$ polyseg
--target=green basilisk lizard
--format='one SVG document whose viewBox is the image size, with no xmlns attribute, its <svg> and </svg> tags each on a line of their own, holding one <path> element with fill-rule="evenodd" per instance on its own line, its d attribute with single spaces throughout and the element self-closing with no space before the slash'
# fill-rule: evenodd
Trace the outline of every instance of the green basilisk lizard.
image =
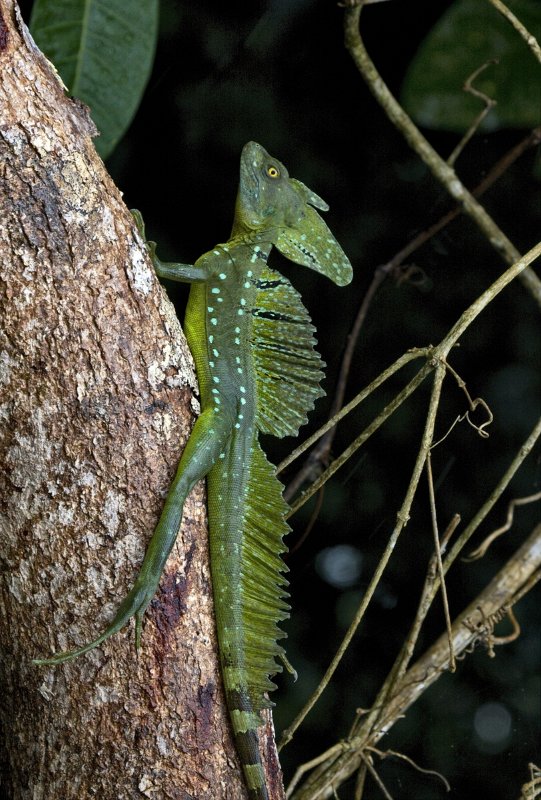
<svg viewBox="0 0 541 800">
<path fill-rule="evenodd" d="M 288 615 L 285 586 L 282 537 L 289 529 L 284 517 L 287 509 L 279 483 L 258 442 L 259 431 L 281 437 L 296 434 L 319 395 L 322 363 L 314 348 L 313 327 L 299 296 L 287 279 L 266 264 L 273 245 L 290 260 L 324 274 L 340 286 L 350 283 L 352 270 L 349 260 L 315 209 L 328 210 L 327 204 L 303 184 L 289 176 L 285 167 L 253 141 L 242 150 L 239 187 L 231 238 L 199 258 L 194 265 L 162 263 L 155 254 L 155 243 L 147 242 L 158 277 L 192 283 L 185 319 L 185 333 L 196 364 L 202 410 L 188 440 L 137 579 L 107 629 L 95 640 L 81 648 L 34 661 L 46 665 L 62 663 L 94 648 L 121 629 L 133 615 L 136 622 L 136 642 L 139 646 L 143 614 L 157 590 L 160 577 L 179 530 L 185 499 L 198 480 L 207 477 L 211 572 L 222 675 L 235 741 L 251 800 L 269 800 L 258 748 L 257 728 L 262 724 L 260 711 L 272 705 L 266 694 L 275 687 L 270 678 L 282 667 L 275 662 L 285 654 L 277 640 L 285 635 L 278 626 Z M 143 236 L 145 231 L 139 212 L 133 212 Z"/>
</svg>

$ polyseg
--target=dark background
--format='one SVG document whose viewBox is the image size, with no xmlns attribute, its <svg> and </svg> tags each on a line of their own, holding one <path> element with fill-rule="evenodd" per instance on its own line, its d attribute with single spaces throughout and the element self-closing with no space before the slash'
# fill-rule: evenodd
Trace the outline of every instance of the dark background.
<svg viewBox="0 0 541 800">
<path fill-rule="evenodd" d="M 342 11 L 333 0 L 307 0 L 245 3 L 177 2 L 162 2 L 161 30 L 154 70 L 137 117 L 107 164 L 130 206 L 142 210 L 149 237 L 158 241 L 161 258 L 190 262 L 229 235 L 238 178 L 239 153 L 246 140 L 255 139 L 331 205 L 325 219 L 355 265 L 354 283 L 340 290 L 324 278 L 273 254 L 274 263 L 298 287 L 317 327 L 319 348 L 327 365 L 325 387 L 331 398 L 341 354 L 353 318 L 377 267 L 451 207 L 447 196 L 389 123 L 372 98 L 342 45 Z M 439 781 L 391 758 L 378 768 L 393 798 L 518 798 L 530 760 L 539 764 L 539 592 L 534 592 L 516 608 L 523 635 L 514 643 L 497 649 L 493 660 L 480 648 L 460 662 L 456 674 L 443 676 L 379 745 L 413 757 L 422 767 L 442 772 L 452 785 L 450 796 Z M 407 487 L 427 410 L 428 382 L 328 484 L 318 522 L 303 546 L 289 560 L 293 613 L 288 625 L 288 656 L 300 675 L 297 683 L 284 676 L 275 697 L 277 732 L 290 723 L 315 688 L 341 640 L 384 547 Z M 539 309 L 519 282 L 513 283 L 466 333 L 451 361 L 475 397 L 485 398 L 496 418 L 485 441 L 463 422 L 432 455 L 441 528 L 458 512 L 466 525 L 500 477 L 539 416 Z M 497 255 L 470 221 L 460 217 L 408 260 L 425 275 L 420 284 L 388 280 L 374 300 L 355 355 L 348 390 L 348 400 L 408 348 L 438 343 L 462 312 L 505 268 Z M 409 521 L 364 623 L 325 695 L 281 757 L 286 774 L 347 735 L 356 707 L 369 708 L 412 620 L 432 547 L 426 484 L 423 479 Z M 416 48 L 450 2 L 422 3 L 412 1 L 376 4 L 364 11 L 362 28 L 370 53 L 396 95 Z M 534 155 L 529 151 L 482 199 L 487 209 L 521 252 L 530 248 L 539 237 L 539 185 L 534 176 Z M 530 531 L 539 513 L 531 506 L 518 510 L 512 531 L 497 542 L 482 561 L 456 564 L 448 581 L 452 617 L 459 613 L 486 584 Z M 525 132 L 508 130 L 475 137 L 456 166 L 461 178 L 471 188 Z M 342 423 L 333 451 L 338 454 L 413 374 L 402 373 Z M 539 491 L 539 454 L 532 454 L 476 537 L 476 544 L 504 521 L 508 500 Z M 437 423 L 438 438 L 466 408 L 464 397 L 448 377 Z M 443 618 L 438 601 L 419 641 L 419 654 L 443 631 Z M 433 145 L 446 157 L 459 139 L 455 134 L 425 131 Z M 263 442 L 275 464 L 291 450 L 293 440 Z M 302 439 L 325 421 L 331 399 L 320 400 Z M 295 515 L 289 545 L 300 539 L 312 506 Z M 167 286 L 182 316 L 185 289 Z M 354 797 L 352 781 L 340 789 L 341 800 Z M 365 800 L 382 796 L 369 782 Z M 493 713 L 487 737 L 481 723 Z"/>
</svg>

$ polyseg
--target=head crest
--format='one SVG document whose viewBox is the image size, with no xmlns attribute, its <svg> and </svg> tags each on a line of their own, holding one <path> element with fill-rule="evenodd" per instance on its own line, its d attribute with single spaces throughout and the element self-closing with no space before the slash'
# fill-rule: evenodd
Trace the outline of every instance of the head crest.
<svg viewBox="0 0 541 800">
<path fill-rule="evenodd" d="M 264 230 L 269 232 L 269 237 L 280 252 L 295 263 L 311 268 L 324 275 L 340 286 L 348 284 L 352 278 L 352 268 L 348 258 L 323 220 L 315 209 L 325 211 L 329 209 L 325 201 L 301 182 L 290 177 L 283 164 L 269 155 L 265 149 L 255 142 L 249 142 L 243 149 L 241 160 L 241 173 L 234 228 L 234 232 Z"/>
</svg>

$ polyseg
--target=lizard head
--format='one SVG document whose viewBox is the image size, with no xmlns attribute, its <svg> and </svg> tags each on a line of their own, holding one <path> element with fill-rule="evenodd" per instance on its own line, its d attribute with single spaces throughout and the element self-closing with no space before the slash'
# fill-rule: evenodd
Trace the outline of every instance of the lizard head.
<svg viewBox="0 0 541 800">
<path fill-rule="evenodd" d="M 288 171 L 282 163 L 268 154 L 262 146 L 254 142 L 248 142 L 243 148 L 240 167 L 240 180 L 235 213 L 234 233 L 264 232 L 281 253 L 294 262 L 311 268 L 325 275 L 339 285 L 350 283 L 352 276 L 352 267 L 347 257 L 325 223 L 315 209 L 328 210 L 328 205 L 317 195 L 299 181 L 289 177 Z"/>
</svg>

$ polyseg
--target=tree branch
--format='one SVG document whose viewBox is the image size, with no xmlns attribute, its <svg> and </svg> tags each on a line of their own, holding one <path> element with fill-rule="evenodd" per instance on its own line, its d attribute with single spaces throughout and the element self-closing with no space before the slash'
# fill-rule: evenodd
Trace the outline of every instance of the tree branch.
<svg viewBox="0 0 541 800">
<path fill-rule="evenodd" d="M 306 782 L 304 786 L 292 795 L 293 800 L 318 800 L 333 797 L 333 789 L 354 773 L 361 763 L 366 749 L 374 746 L 406 712 L 410 706 L 449 668 L 449 647 L 446 632 L 429 648 L 405 674 L 388 701 L 376 727 L 366 730 L 362 727 L 361 732 L 344 744 L 339 755 L 334 750 L 328 762 L 320 767 Z M 487 586 L 453 622 L 451 632 L 454 654 L 463 657 L 480 643 L 488 649 L 489 656 L 494 654 L 492 649 L 498 642 L 493 629 L 515 604 L 541 577 L 541 525 L 538 525 L 523 544 Z"/>
<path fill-rule="evenodd" d="M 438 154 L 404 111 L 382 79 L 367 52 L 359 32 L 359 23 L 362 6 L 360 0 L 349 0 L 345 9 L 344 24 L 346 47 L 371 92 L 383 108 L 389 119 L 401 133 L 412 148 L 428 167 L 434 176 L 446 189 L 453 198 L 474 221 L 490 243 L 508 265 L 520 260 L 520 253 L 494 221 L 461 182 L 455 172 Z M 523 273 L 520 279 L 541 308 L 541 281 L 532 269 L 528 268 Z"/>
</svg>

